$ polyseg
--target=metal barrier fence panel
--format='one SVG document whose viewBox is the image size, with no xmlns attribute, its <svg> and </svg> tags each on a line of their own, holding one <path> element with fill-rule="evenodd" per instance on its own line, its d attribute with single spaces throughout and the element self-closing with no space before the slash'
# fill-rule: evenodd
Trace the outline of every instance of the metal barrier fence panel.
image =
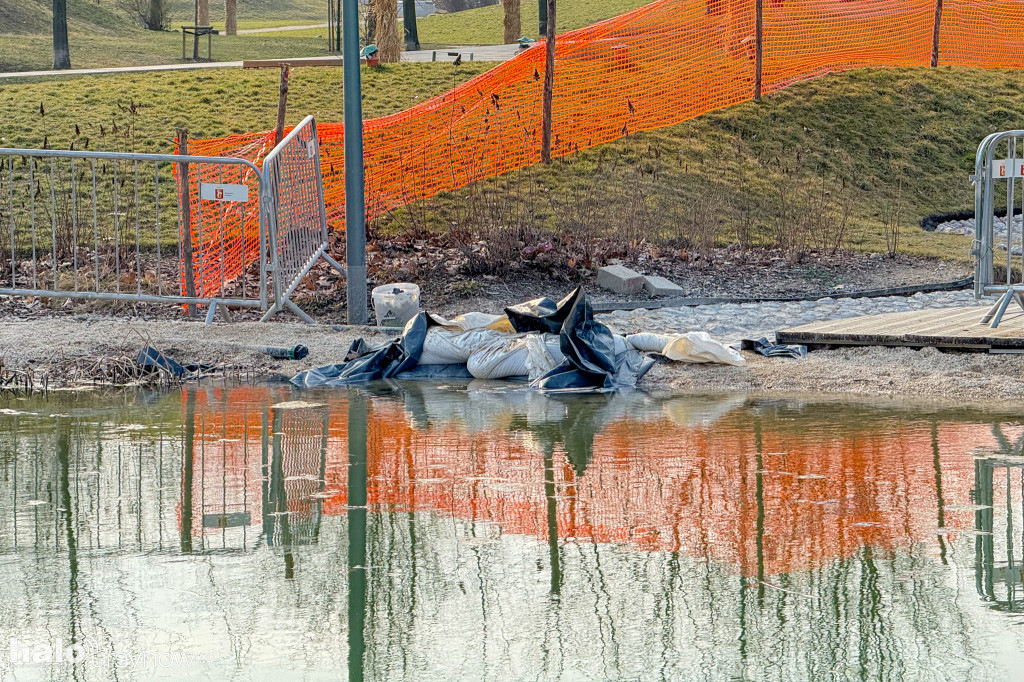
<svg viewBox="0 0 1024 682">
<path fill-rule="evenodd" d="M 274 220 L 270 221 L 270 236 L 274 291 L 274 304 L 262 319 L 266 320 L 287 308 L 307 322 L 314 321 L 289 298 L 319 258 L 323 258 L 344 276 L 346 270 L 328 254 L 328 235 L 316 124 L 313 116 L 307 116 L 301 123 L 291 130 L 265 159 L 263 167 L 273 205 Z"/>
<path fill-rule="evenodd" d="M 1024 131 L 1016 130 L 990 134 L 980 145 L 976 155 L 975 173 L 972 179 L 975 186 L 975 236 L 971 251 L 975 256 L 975 293 L 978 298 L 988 294 L 1001 294 L 1000 298 L 982 318 L 981 323 L 997 327 L 1010 304 L 1015 302 L 1024 309 L 1024 222 L 1020 219 L 1024 211 L 1024 192 L 1018 192 L 1018 183 L 1024 188 Z M 1005 251 L 1005 283 L 995 282 L 995 265 L 1002 256 L 1001 251 Z M 1015 261 L 1018 266 L 1018 276 L 1014 276 Z M 1004 216 L 996 215 L 1005 211 Z"/>
<path fill-rule="evenodd" d="M 229 198 L 240 193 L 262 196 L 262 174 L 255 165 L 244 159 L 141 154 L 12 149 L 2 148 L 0 158 L 0 294 L 186 304 L 227 305 L 267 309 L 265 261 L 259 257 L 239 276 L 225 270 L 226 254 L 244 249 L 247 242 L 262 243 L 262 219 L 244 215 L 245 205 L 223 199 L 226 186 Z M 175 177 L 184 161 L 204 181 L 188 199 L 198 206 L 212 205 L 221 218 L 192 225 L 191 236 L 178 229 L 180 195 Z M 251 231 L 238 227 L 251 223 Z"/>
</svg>

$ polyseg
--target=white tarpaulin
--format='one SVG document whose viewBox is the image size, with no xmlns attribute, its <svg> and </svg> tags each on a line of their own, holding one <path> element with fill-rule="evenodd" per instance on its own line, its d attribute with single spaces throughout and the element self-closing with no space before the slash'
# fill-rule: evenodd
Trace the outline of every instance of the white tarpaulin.
<svg viewBox="0 0 1024 682">
<path fill-rule="evenodd" d="M 638 350 L 645 352 L 659 352 L 674 361 L 693 363 L 718 363 L 739 366 L 745 365 L 745 360 L 739 352 L 714 339 L 707 332 L 691 332 L 681 335 L 675 335 L 648 333 L 640 333 L 627 336 L 626 339 Z"/>
</svg>

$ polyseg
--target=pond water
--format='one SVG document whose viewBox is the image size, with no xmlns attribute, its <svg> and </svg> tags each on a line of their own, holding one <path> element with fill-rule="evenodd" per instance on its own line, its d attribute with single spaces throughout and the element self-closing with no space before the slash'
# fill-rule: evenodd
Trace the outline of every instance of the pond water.
<svg viewBox="0 0 1024 682">
<path fill-rule="evenodd" d="M 484 383 L 437 386 L 411 383 L 354 390 L 296 392 L 285 386 L 190 387 L 180 392 L 10 398 L 0 402 L 0 645 L 0 677 L 12 679 L 688 680 L 1010 679 L 1024 669 L 1024 422 L 1013 415 L 881 403 L 815 402 L 744 397 L 655 399 L 641 393 L 556 398 Z"/>
</svg>

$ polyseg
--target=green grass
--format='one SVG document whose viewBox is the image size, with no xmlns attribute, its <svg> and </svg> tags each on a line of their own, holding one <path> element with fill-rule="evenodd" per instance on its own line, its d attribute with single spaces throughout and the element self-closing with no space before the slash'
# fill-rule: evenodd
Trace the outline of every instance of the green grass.
<svg viewBox="0 0 1024 682">
<path fill-rule="evenodd" d="M 417 23 L 418 34 L 421 44 L 425 48 L 437 46 L 499 44 L 503 42 L 503 8 L 499 5 L 485 7 L 451 14 L 438 14 L 419 19 Z M 618 15 L 649 3 L 652 0 L 562 0 L 558 3 L 557 20 L 557 33 L 581 28 Z M 523 35 L 538 38 L 538 5 L 536 0 L 523 0 L 521 4 L 521 24 Z"/>
<path fill-rule="evenodd" d="M 115 0 L 83 0 L 68 3 L 69 38 L 72 68 L 81 68 L 176 63 L 181 60 L 181 34 L 176 31 L 181 25 L 194 23 L 190 3 L 172 2 L 172 14 L 167 24 L 172 30 L 160 32 L 147 31 L 137 26 Z M 45 0 L 0 0 L 0 71 L 39 70 L 52 68 L 52 52 L 50 3 Z M 213 58 L 219 61 L 234 61 L 244 59 L 317 56 L 327 52 L 327 38 L 283 33 L 234 36 L 219 35 L 213 37 Z M 243 0 L 239 5 L 239 28 L 259 28 L 267 26 L 316 23 L 325 19 L 326 9 L 319 0 Z M 210 2 L 212 24 L 223 27 L 223 2 Z M 205 55 L 205 38 L 200 52 Z M 190 44 L 186 53 L 191 54 Z"/>
<path fill-rule="evenodd" d="M 192 138 L 199 139 L 273 128 L 276 118 L 279 76 L 276 70 L 213 69 L 193 72 L 165 72 L 72 77 L 44 80 L 0 81 L 0 114 L 5 122 L 0 132 L 2 146 L 35 148 L 41 146 L 46 136 L 49 147 L 66 149 L 74 138 L 77 124 L 82 136 L 90 137 L 90 150 L 123 151 L 128 142 L 99 134 L 101 124 L 107 130 L 115 120 L 122 129 L 131 121 L 122 108 L 131 100 L 139 106 L 132 146 L 139 152 L 165 152 L 172 149 L 175 128 L 188 127 Z M 369 118 L 399 111 L 444 91 L 487 69 L 487 64 L 472 63 L 455 69 L 451 64 L 403 64 L 363 70 L 364 114 Z M 294 70 L 290 84 L 288 124 L 296 123 L 311 113 L 321 121 L 341 121 L 343 112 L 341 68 L 320 67 Z M 39 116 L 41 103 L 46 116 Z"/>
<path fill-rule="evenodd" d="M 193 22 L 189 3 L 174 2 L 168 32 L 145 31 L 134 24 L 116 0 L 84 0 L 69 3 L 69 41 L 73 68 L 106 67 L 174 63 L 181 60 L 181 36 L 178 27 Z M 49 1 L 44 0 L 0 0 L 0 71 L 42 70 L 52 68 L 52 50 Z M 213 36 L 213 58 L 219 61 L 234 61 L 246 59 L 317 56 L 328 52 L 326 28 L 231 36 Z M 502 11 L 500 5 L 419 19 L 419 34 L 423 49 L 451 45 L 493 44 L 502 42 Z M 248 29 L 321 23 L 326 21 L 326 6 L 319 0 L 243 0 L 239 5 L 239 29 Z M 563 31 L 579 28 L 645 4 L 645 0 L 563 0 L 559 7 L 558 30 Z M 526 1 L 522 8 L 523 33 L 535 36 L 537 29 L 537 2 Z M 212 25 L 223 29 L 223 2 L 210 3 Z"/>
<path fill-rule="evenodd" d="M 968 180 L 976 146 L 987 133 L 1016 126 L 1024 103 L 1024 72 L 944 68 L 868 70 L 829 76 L 765 97 L 764 102 L 739 105 L 670 128 L 638 134 L 542 167 L 536 167 L 416 204 L 411 211 L 399 210 L 381 224 L 396 230 L 422 225 L 441 230 L 460 218 L 469 194 L 496 196 L 502 192 L 543 197 L 532 208 L 540 225 L 557 228 L 589 189 L 594 230 L 610 232 L 635 220 L 634 201 L 639 194 L 651 220 L 646 237 L 669 242 L 679 239 L 672 217 L 684 214 L 709 187 L 717 187 L 729 199 L 719 212 L 724 234 L 728 234 L 751 205 L 770 203 L 799 155 L 803 170 L 797 174 L 801 187 L 813 186 L 820 168 L 831 178 L 843 177 L 852 189 L 850 247 L 866 251 L 885 251 L 880 215 L 902 185 L 904 252 L 967 261 L 967 242 L 963 237 L 922 233 L 916 225 L 925 214 L 972 208 L 974 192 Z M 123 129 L 127 115 L 119 108 L 131 99 L 141 105 L 132 146 L 139 151 L 169 151 L 175 127 L 189 127 L 194 139 L 271 128 L 276 114 L 277 74 L 271 71 L 214 70 L 201 72 L 139 74 L 0 83 L 1 143 L 6 146 L 38 147 L 45 136 L 50 147 L 66 147 L 73 138 L 76 123 L 91 142 L 90 149 L 125 149 L 129 142 L 100 135 L 98 127 L 117 120 Z M 404 109 L 485 70 L 486 64 L 401 64 L 364 72 L 364 110 L 368 119 Z M 295 70 L 289 100 L 289 123 L 311 113 L 321 121 L 342 120 L 341 69 L 323 68 Z"/>
<path fill-rule="evenodd" d="M 176 63 L 181 62 L 181 34 L 176 32 L 133 31 L 128 36 L 84 35 L 76 34 L 69 37 L 71 55 L 73 68 L 91 68 Z M 264 34 L 235 36 L 214 36 L 212 49 L 214 61 L 232 61 L 281 57 L 310 57 L 327 53 L 327 38 L 305 37 L 269 37 Z M 36 36 L 0 37 L 0 71 L 17 71 L 46 70 L 52 68 L 52 45 L 48 37 Z M 206 57 L 206 38 L 200 40 L 200 55 Z M 192 42 L 186 44 L 186 55 L 192 55 Z"/>
</svg>

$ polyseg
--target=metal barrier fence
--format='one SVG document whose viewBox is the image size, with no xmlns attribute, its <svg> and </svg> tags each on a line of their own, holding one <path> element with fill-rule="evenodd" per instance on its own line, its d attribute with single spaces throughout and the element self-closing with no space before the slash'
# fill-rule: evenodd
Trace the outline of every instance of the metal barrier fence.
<svg viewBox="0 0 1024 682">
<path fill-rule="evenodd" d="M 267 220 L 262 209 L 255 220 L 245 214 L 246 204 L 233 201 L 239 193 L 267 196 L 263 173 L 251 162 L 240 158 L 0 148 L 0 294 L 200 305 L 209 305 L 208 321 L 218 307 L 227 318 L 227 305 L 267 310 L 267 259 L 261 256 L 248 271 L 232 277 L 223 270 L 227 254 L 244 250 L 246 242 L 254 242 L 263 255 Z M 214 225 L 200 219 L 187 230 L 179 229 L 179 206 L 187 201 L 218 208 L 197 213 L 217 216 Z M 190 166 L 199 178 L 216 179 L 215 183 L 203 182 L 195 196 L 182 197 L 174 177 Z M 218 279 L 217 295 L 205 295 L 195 284 L 213 278 Z"/>
<path fill-rule="evenodd" d="M 975 260 L 975 294 L 979 298 L 985 295 L 1002 294 L 980 322 L 996 329 L 1011 302 L 1024 308 L 1024 225 L 1018 216 L 1024 211 L 1024 129 L 994 133 L 985 138 L 978 148 L 974 174 L 971 178 L 975 186 L 975 234 L 972 250 Z M 1005 283 L 995 283 L 995 267 L 997 251 L 1005 249 Z M 999 203 L 995 186 L 997 182 L 1005 182 L 1005 192 L 998 192 Z M 1019 266 L 1018 278 L 1014 278 L 1015 255 Z M 1023 191 L 1017 192 L 1018 177 Z M 998 215 L 1004 208 L 1006 213 L 1003 219 Z"/>
<path fill-rule="evenodd" d="M 274 303 L 263 317 L 263 321 L 288 308 L 306 322 L 312 323 L 313 319 L 290 300 L 291 295 L 319 258 L 322 258 L 344 276 L 346 270 L 329 255 L 328 231 L 321 173 L 318 136 L 314 118 L 308 115 L 264 158 L 263 169 L 273 206 L 274 220 L 269 222 L 274 294 Z"/>
<path fill-rule="evenodd" d="M 266 320 L 287 309 L 311 324 L 314 320 L 289 298 L 320 257 L 344 275 L 346 270 L 327 253 L 328 237 L 316 126 L 313 117 L 305 118 L 267 155 L 262 168 L 243 158 L 0 148 L 0 295 L 57 297 L 208 306 L 208 323 L 218 310 L 230 321 L 229 307 L 259 308 Z M 272 305 L 267 291 L 273 282 Z"/>
</svg>

